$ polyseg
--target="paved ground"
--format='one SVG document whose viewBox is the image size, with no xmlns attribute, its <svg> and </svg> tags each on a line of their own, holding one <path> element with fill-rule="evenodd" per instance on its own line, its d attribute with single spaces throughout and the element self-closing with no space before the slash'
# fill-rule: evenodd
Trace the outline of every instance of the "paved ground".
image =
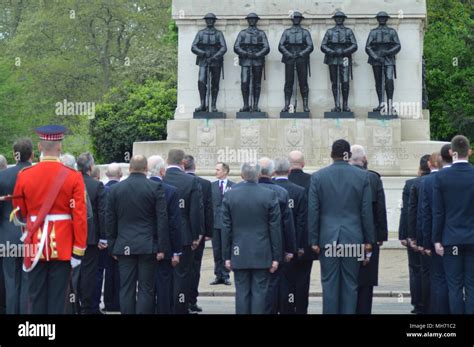
<svg viewBox="0 0 474 347">
<path fill-rule="evenodd" d="M 380 258 L 379 279 L 379 286 L 375 288 L 374 302 L 373 307 L 373 313 L 378 314 L 409 314 L 412 308 L 410 304 L 408 277 L 408 270 L 406 250 L 402 249 L 382 249 Z M 214 265 L 211 248 L 206 248 L 202 265 L 198 304 L 203 307 L 203 313 L 208 314 L 233 314 L 235 311 L 235 288 L 233 284 L 233 279 L 231 274 L 232 286 L 226 286 L 222 285 L 212 286 L 208 284 L 214 279 Z M 322 306 L 319 262 L 314 262 L 311 280 L 309 313 L 313 314 L 322 314 Z"/>
<path fill-rule="evenodd" d="M 408 270 L 407 255 L 405 249 L 381 249 L 380 257 L 379 278 L 379 286 L 374 289 L 375 296 L 394 297 L 398 300 L 399 296 L 403 295 L 405 298 L 409 293 Z M 204 257 L 201 272 L 201 278 L 199 290 L 202 296 L 232 296 L 235 292 L 234 285 L 230 286 L 219 285 L 215 286 L 208 285 L 214 278 L 214 264 L 211 248 L 205 248 Z M 311 279 L 310 296 L 320 296 L 322 291 L 320 280 L 320 269 L 319 262 L 314 261 Z"/>
</svg>

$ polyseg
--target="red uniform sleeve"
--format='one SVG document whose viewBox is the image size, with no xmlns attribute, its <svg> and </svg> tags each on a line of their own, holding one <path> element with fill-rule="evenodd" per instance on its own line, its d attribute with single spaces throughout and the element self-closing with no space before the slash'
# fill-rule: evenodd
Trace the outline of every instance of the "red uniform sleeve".
<svg viewBox="0 0 474 347">
<path fill-rule="evenodd" d="M 24 198 L 23 183 L 23 177 L 22 172 L 19 172 L 17 178 L 16 183 L 14 189 L 13 196 L 19 196 L 19 198 L 12 199 L 12 203 L 13 209 L 19 208 L 19 212 L 22 217 L 26 219 L 28 215 L 28 213 Z"/>
<path fill-rule="evenodd" d="M 75 180 L 73 190 L 73 198 L 74 204 L 72 204 L 73 232 L 73 256 L 78 257 L 82 257 L 85 252 L 87 241 L 87 212 L 86 203 L 85 188 L 83 180 L 80 174 L 76 172 L 75 176 Z"/>
</svg>

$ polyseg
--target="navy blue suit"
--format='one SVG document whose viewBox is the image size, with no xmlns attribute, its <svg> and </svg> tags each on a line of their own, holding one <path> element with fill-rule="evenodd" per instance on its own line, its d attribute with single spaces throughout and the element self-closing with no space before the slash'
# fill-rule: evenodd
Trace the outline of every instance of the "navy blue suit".
<svg viewBox="0 0 474 347">
<path fill-rule="evenodd" d="M 420 253 L 414 252 L 409 245 L 407 249 L 409 272 L 409 280 L 411 299 L 411 304 L 413 305 L 416 312 L 422 312 L 421 279 L 421 257 Z M 402 205 L 399 226 L 399 240 L 406 240 L 408 237 L 408 208 L 410 192 L 415 179 L 410 179 L 405 182 L 402 197 Z"/>
<path fill-rule="evenodd" d="M 113 258 L 109 253 L 110 252 L 108 248 L 99 251 L 99 256 L 96 292 L 94 306 L 94 311 L 97 312 L 99 311 L 100 302 L 102 290 L 102 284 L 104 288 L 104 305 L 106 311 L 112 311 L 116 312 L 120 311 L 119 295 L 120 283 L 118 265 L 118 261 Z M 107 194 L 111 186 L 120 182 L 115 180 L 111 180 L 104 185 L 105 199 L 105 206 L 107 203 Z"/>
<path fill-rule="evenodd" d="M 446 272 L 446 278 L 448 286 L 450 312 L 454 314 L 474 314 L 474 182 L 474 167 L 468 163 L 455 163 L 450 167 L 438 172 L 434 179 L 433 186 L 433 228 L 432 243 L 441 243 L 444 247 L 443 265 Z M 465 302 L 463 296 L 463 288 L 465 292 Z"/>
<path fill-rule="evenodd" d="M 436 254 L 432 241 L 432 224 L 433 188 L 433 183 L 437 172 L 432 172 L 431 174 L 425 177 L 422 183 L 422 200 L 418 203 L 421 205 L 422 215 L 422 220 L 421 224 L 422 236 L 423 241 L 422 246 L 426 249 L 431 250 L 431 269 L 430 273 L 431 291 L 431 296 L 430 313 L 437 314 L 449 314 L 449 307 L 448 290 L 443 263 L 442 257 Z"/>
<path fill-rule="evenodd" d="M 0 292 L 0 297 L 3 288 L 4 304 L 6 301 L 6 313 L 11 314 L 15 314 L 26 313 L 26 282 L 27 276 L 23 273 L 22 268 L 23 258 L 19 257 L 8 257 L 0 258 Z M 21 231 L 20 229 L 8 220 L 13 208 L 11 202 L 0 202 L 0 242 L 5 245 L 7 241 L 11 244 L 20 244 Z M 0 172 L 0 196 L 13 194 L 17 176 L 22 169 L 31 165 L 30 162 L 19 162 L 17 165 Z M 4 278 L 4 288 L 1 278 Z"/>
<path fill-rule="evenodd" d="M 282 311 L 283 308 L 281 304 L 281 287 L 282 267 L 288 264 L 284 264 L 284 253 L 292 253 L 295 258 L 297 256 L 296 241 L 296 235 L 292 212 L 289 206 L 289 195 L 287 190 L 274 183 L 270 178 L 260 178 L 258 183 L 262 186 L 276 192 L 278 198 L 281 215 L 281 223 L 283 251 L 282 257 L 283 261 L 275 272 L 271 274 L 269 287 L 266 298 L 266 314 L 276 314 Z"/>
<path fill-rule="evenodd" d="M 179 207 L 179 197 L 177 188 L 171 185 L 165 183 L 158 177 L 150 177 L 151 180 L 160 182 L 161 180 L 165 193 L 165 198 L 167 203 L 168 219 L 168 228 L 170 236 L 172 254 L 167 254 L 165 254 L 165 259 L 157 263 L 155 293 L 156 307 L 155 312 L 158 314 L 172 314 L 173 284 L 173 268 L 171 262 L 172 255 L 175 254 L 179 254 L 182 252 L 181 227 L 181 213 Z"/>
</svg>

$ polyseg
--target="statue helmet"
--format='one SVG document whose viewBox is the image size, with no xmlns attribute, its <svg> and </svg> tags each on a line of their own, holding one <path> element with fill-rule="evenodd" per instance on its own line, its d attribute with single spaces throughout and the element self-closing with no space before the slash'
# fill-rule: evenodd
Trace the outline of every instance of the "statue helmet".
<svg viewBox="0 0 474 347">
<path fill-rule="evenodd" d="M 392 18 L 386 13 L 388 12 L 382 11 L 381 11 L 377 13 L 376 18 L 384 17 L 387 18 Z"/>
<path fill-rule="evenodd" d="M 337 11 L 332 17 L 332 18 L 341 17 L 347 18 L 347 16 L 341 11 Z"/>
<path fill-rule="evenodd" d="M 249 13 L 246 17 L 245 19 L 249 19 L 253 18 L 260 19 L 260 17 L 255 13 Z"/>
<path fill-rule="evenodd" d="M 302 12 L 296 11 L 294 11 L 292 15 L 292 18 L 300 18 L 304 19 L 304 16 L 300 13 Z"/>
<path fill-rule="evenodd" d="M 203 18 L 204 19 L 212 19 L 216 20 L 218 19 L 215 14 L 211 13 L 207 13 Z"/>
</svg>

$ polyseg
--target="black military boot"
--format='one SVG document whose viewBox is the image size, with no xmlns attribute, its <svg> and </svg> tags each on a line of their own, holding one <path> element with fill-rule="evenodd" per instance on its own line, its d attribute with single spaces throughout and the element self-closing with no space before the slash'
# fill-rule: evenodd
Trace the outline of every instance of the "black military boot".
<svg viewBox="0 0 474 347">
<path fill-rule="evenodd" d="M 281 112 L 289 112 L 290 105 L 291 99 L 291 94 L 285 93 L 285 105 L 283 109 L 282 108 Z"/>
<path fill-rule="evenodd" d="M 303 111 L 306 112 L 310 112 L 309 105 L 308 106 L 309 102 L 309 99 L 307 95 L 303 96 Z"/>
<path fill-rule="evenodd" d="M 349 83 L 343 83 L 342 86 L 343 105 L 343 109 L 342 107 L 343 112 L 351 112 L 350 108 L 348 106 L 349 88 Z"/>
<path fill-rule="evenodd" d="M 331 109 L 331 112 L 341 112 L 340 103 L 340 99 L 338 95 L 338 85 L 335 83 L 334 82 L 332 86 L 332 90 L 335 106 L 335 107 Z"/>
</svg>

